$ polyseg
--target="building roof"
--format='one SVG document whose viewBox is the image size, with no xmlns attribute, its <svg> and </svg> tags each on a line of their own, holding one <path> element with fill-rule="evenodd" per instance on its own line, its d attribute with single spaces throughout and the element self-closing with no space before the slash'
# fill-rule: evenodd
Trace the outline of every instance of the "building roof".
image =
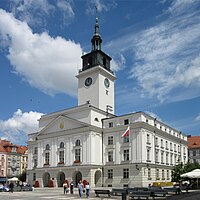
<svg viewBox="0 0 200 200">
<path fill-rule="evenodd" d="M 188 147 L 189 149 L 200 148 L 200 136 L 189 136 L 188 139 Z"/>
<path fill-rule="evenodd" d="M 6 152 L 10 153 L 12 152 L 12 148 L 15 147 L 16 147 L 16 153 L 20 154 L 24 154 L 25 152 L 26 150 L 27 152 L 27 148 L 26 146 L 22 146 L 16 145 L 12 143 L 11 142 L 6 140 L 1 140 L 0 138 L 0 152 Z"/>
</svg>

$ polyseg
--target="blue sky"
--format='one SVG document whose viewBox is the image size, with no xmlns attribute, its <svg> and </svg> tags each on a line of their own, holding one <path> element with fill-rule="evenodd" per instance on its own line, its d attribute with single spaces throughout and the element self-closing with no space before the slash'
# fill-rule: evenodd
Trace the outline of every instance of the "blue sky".
<svg viewBox="0 0 200 200">
<path fill-rule="evenodd" d="M 83 52 L 90 52 L 91 48 L 90 40 L 93 34 L 96 14 L 95 5 L 97 8 L 101 35 L 103 40 L 103 51 L 112 57 L 112 68 L 115 72 L 117 77 L 115 84 L 115 114 L 120 115 L 138 111 L 144 111 L 186 134 L 199 135 L 200 131 L 200 11 L 200 0 L 90 0 L 0 0 L 0 126 L 0 137 L 10 140 L 18 144 L 25 144 L 29 133 L 37 131 L 39 119 L 41 115 L 72 107 L 77 105 L 77 80 L 75 76 L 81 67 L 81 56 Z"/>
</svg>

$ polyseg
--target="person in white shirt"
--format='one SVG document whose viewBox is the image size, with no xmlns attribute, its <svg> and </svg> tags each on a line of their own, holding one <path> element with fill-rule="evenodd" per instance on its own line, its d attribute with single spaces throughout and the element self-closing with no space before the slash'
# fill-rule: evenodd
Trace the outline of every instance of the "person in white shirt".
<svg viewBox="0 0 200 200">
<path fill-rule="evenodd" d="M 85 187 L 86 189 L 86 198 L 89 198 L 90 192 L 90 187 L 89 182 L 87 182 Z"/>
</svg>

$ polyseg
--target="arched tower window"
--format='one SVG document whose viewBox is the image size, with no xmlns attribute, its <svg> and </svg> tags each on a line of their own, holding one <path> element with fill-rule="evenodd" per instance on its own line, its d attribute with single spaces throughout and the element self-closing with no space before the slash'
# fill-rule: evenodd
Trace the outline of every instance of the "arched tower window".
<svg viewBox="0 0 200 200">
<path fill-rule="evenodd" d="M 51 145 L 47 144 L 45 150 L 50 150 L 50 146 Z"/>
<path fill-rule="evenodd" d="M 104 56 L 103 60 L 103 64 L 106 68 L 106 58 Z"/>
<path fill-rule="evenodd" d="M 64 142 L 61 142 L 60 144 L 60 148 L 64 148 Z"/>
<path fill-rule="evenodd" d="M 88 60 L 88 65 L 92 65 L 92 57 L 89 57 Z"/>
<path fill-rule="evenodd" d="M 75 146 L 80 146 L 80 140 L 78 140 L 80 139 L 76 140 Z"/>
</svg>

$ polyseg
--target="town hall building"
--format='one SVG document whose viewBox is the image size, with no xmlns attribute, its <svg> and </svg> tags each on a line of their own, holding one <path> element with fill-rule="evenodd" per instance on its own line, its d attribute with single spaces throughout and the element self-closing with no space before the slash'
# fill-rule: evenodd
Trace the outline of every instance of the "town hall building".
<svg viewBox="0 0 200 200">
<path fill-rule="evenodd" d="M 92 46 L 91 52 L 82 56 L 82 68 L 77 75 L 78 83 L 78 106 L 44 115 L 39 120 L 39 131 L 29 135 L 28 144 L 28 162 L 27 179 L 28 183 L 33 184 L 37 183 L 40 187 L 48 187 L 51 181 L 55 187 L 61 187 L 66 179 L 69 181 L 73 180 L 76 186 L 79 180 L 86 180 L 90 183 L 91 187 L 123 187 L 146 186 L 151 183 L 156 182 L 169 182 L 171 179 L 171 174 L 173 166 L 179 163 L 186 163 L 188 159 L 187 155 L 187 136 L 175 129 L 143 112 L 139 112 L 118 116 L 115 115 L 114 88 L 114 84 L 116 77 L 111 68 L 110 63 L 112 58 L 101 50 L 102 39 L 99 33 L 99 29 L 98 18 L 96 18 L 95 31 L 91 40 Z M 129 126 L 130 129 L 129 134 L 122 138 L 122 135 Z"/>
</svg>

